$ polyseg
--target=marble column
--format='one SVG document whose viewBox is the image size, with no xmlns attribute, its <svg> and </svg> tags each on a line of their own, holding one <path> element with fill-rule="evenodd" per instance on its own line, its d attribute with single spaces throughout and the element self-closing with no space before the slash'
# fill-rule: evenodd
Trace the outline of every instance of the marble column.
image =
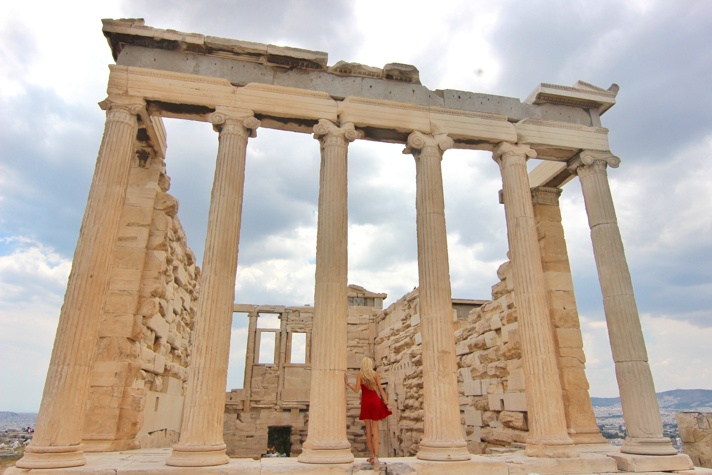
<svg viewBox="0 0 712 475">
<path fill-rule="evenodd" d="M 193 347 L 179 443 L 173 447 L 172 456 L 166 461 L 166 465 L 194 467 L 218 465 L 228 463 L 223 435 L 226 384 L 233 310 L 245 172 L 246 149 L 248 139 L 261 124 L 252 116 L 236 118 L 214 112 L 210 118 L 219 132 L 219 145 L 208 219 L 208 225 L 203 262 Z"/>
<path fill-rule="evenodd" d="M 112 257 L 112 251 L 118 235 L 119 221 L 125 199 L 131 162 L 134 155 L 138 128 L 136 115 L 145 105 L 142 100 L 113 96 L 99 104 L 106 112 L 106 123 L 69 278 L 64 303 L 60 312 L 58 326 L 33 440 L 25 450 L 25 455 L 15 463 L 18 468 L 58 468 L 85 465 L 85 460 L 81 443 L 84 414 L 89 390 L 91 369 L 95 352 L 100 316 L 106 295 Z"/>
<path fill-rule="evenodd" d="M 404 153 L 412 153 L 416 163 L 416 198 L 419 289 L 419 307 L 422 341 L 424 432 L 416 457 L 424 460 L 451 461 L 470 460 L 470 456 L 463 435 L 459 405 L 452 302 L 448 256 L 441 163 L 443 152 L 453 146 L 453 141 L 446 134 L 428 135 L 416 131 L 409 135 Z"/>
<path fill-rule="evenodd" d="M 584 151 L 569 162 L 569 170 L 579 176 L 590 228 L 595 260 L 602 292 L 605 313 L 620 395 L 627 436 L 620 452 L 647 455 L 671 455 L 677 453 L 669 438 L 663 437 L 662 422 L 633 290 L 632 283 L 624 251 L 607 176 L 607 166 L 618 167 L 620 158 L 605 152 Z"/>
<path fill-rule="evenodd" d="M 320 141 L 321 159 L 317 237 L 314 312 L 312 333 L 311 378 L 308 435 L 298 460 L 305 463 L 349 463 L 354 460 L 346 434 L 346 393 L 343 379 L 347 366 L 347 335 L 348 293 L 347 268 L 348 264 L 347 243 L 347 155 L 349 142 L 364 136 L 350 122 L 339 127 L 327 120 L 322 119 L 314 128 L 314 137 Z"/>
<path fill-rule="evenodd" d="M 542 265 L 551 321 L 554 329 L 564 405 L 569 435 L 575 444 L 608 444 L 598 428 L 589 393 L 589 385 L 585 371 L 585 357 L 578 313 L 559 203 L 559 198 L 562 192 L 560 188 L 538 187 L 531 190 L 533 208 L 542 259 Z"/>
<path fill-rule="evenodd" d="M 530 456 L 543 457 L 576 457 L 578 453 L 568 434 L 551 320 L 549 314 L 541 257 L 529 185 L 526 160 L 536 156 L 536 152 L 525 144 L 500 143 L 493 151 L 493 157 L 500 166 L 503 184 L 503 194 L 513 278 L 515 304 L 518 310 L 528 415 L 529 432 L 525 453 Z"/>
</svg>

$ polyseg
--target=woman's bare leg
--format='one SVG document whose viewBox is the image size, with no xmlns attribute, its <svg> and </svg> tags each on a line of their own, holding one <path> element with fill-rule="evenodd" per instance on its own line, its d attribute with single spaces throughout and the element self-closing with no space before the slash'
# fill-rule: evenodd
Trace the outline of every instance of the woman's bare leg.
<svg viewBox="0 0 712 475">
<path fill-rule="evenodd" d="M 369 419 L 365 419 L 364 421 L 366 428 L 366 434 L 367 446 L 371 457 L 369 458 L 373 459 L 374 455 L 374 451 L 372 437 L 371 424 L 373 421 Z"/>
<path fill-rule="evenodd" d="M 374 466 L 378 467 L 378 459 L 379 443 L 378 420 L 371 420 L 371 426 L 372 440 L 374 459 Z"/>
</svg>

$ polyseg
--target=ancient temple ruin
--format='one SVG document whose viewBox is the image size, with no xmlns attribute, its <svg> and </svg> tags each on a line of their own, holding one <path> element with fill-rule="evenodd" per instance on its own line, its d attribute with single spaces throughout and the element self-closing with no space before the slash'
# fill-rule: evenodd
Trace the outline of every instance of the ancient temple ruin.
<svg viewBox="0 0 712 475">
<path fill-rule="evenodd" d="M 512 466 L 542 473 L 670 471 L 691 469 L 689 457 L 677 453 L 664 435 L 631 282 L 608 183 L 607 170 L 621 162 L 611 151 L 600 116 L 616 103 L 617 85 L 606 90 L 581 81 L 572 86 L 540 84 L 526 100 L 452 90 L 430 90 L 421 84 L 416 67 L 394 63 L 380 69 L 341 61 L 329 67 L 326 53 L 150 28 L 141 19 L 103 21 L 116 64 L 110 65 L 105 128 L 62 311 L 34 438 L 16 467 L 35 469 L 82 467 L 91 452 L 172 446 L 170 454 L 159 461 L 162 468 L 226 466 L 235 473 L 263 462 L 228 457 L 261 457 L 274 433 L 285 439 L 297 465 L 350 472 L 355 457 L 364 453 L 356 419 L 357 398 L 345 395 L 344 371 L 354 372 L 362 355 L 373 356 L 396 409 L 382 428 L 383 455 L 401 457 L 416 473 L 422 469 L 476 473 L 514 473 Z M 314 306 L 286 307 L 276 302 L 243 302 L 235 290 L 247 143 L 261 127 L 314 135 L 321 154 Z M 347 150 L 355 139 L 399 143 L 415 158 L 418 265 L 418 287 L 383 310 L 385 295 L 347 284 Z M 510 251 L 487 300 L 463 300 L 451 295 L 440 162 L 451 148 L 490 151 L 502 174 L 502 201 Z M 558 201 L 563 185 L 578 177 L 585 202 L 628 436 L 621 450 L 607 446 L 598 431 L 588 392 L 583 347 Z M 162 117 L 212 123 L 219 142 L 202 270 L 198 269 L 180 223 L 165 166 L 167 141 Z M 232 319 L 249 318 L 245 388 L 225 393 Z M 275 342 L 274 358 L 261 362 L 257 348 L 265 334 Z M 279 329 L 260 329 L 258 320 L 265 312 L 280 316 Z M 299 360 L 292 356 L 296 338 L 308 348 Z M 541 160 L 529 173 L 527 160 Z"/>
</svg>

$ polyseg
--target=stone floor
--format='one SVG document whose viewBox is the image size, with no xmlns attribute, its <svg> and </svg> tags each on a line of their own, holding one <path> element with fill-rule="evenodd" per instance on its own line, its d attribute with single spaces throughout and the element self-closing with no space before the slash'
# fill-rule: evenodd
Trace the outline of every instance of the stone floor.
<svg viewBox="0 0 712 475">
<path fill-rule="evenodd" d="M 287 474 L 310 475 L 314 474 L 347 475 L 387 474 L 404 475 L 538 475 L 553 474 L 560 475 L 619 474 L 632 473 L 648 475 L 670 473 L 677 473 L 693 475 L 712 475 L 712 468 L 680 469 L 689 465 L 689 457 L 682 455 L 659 457 L 632 456 L 621 454 L 616 449 L 583 451 L 577 459 L 549 459 L 526 457 L 520 452 L 498 455 L 473 456 L 468 462 L 427 462 L 412 457 L 404 458 L 382 458 L 377 472 L 364 458 L 356 459 L 353 464 L 319 465 L 299 463 L 296 458 L 231 459 L 229 464 L 215 467 L 195 468 L 168 467 L 164 464 L 170 453 L 170 449 L 143 449 L 133 451 L 106 453 L 86 453 L 86 466 L 64 469 L 44 469 L 26 470 L 13 467 L 7 469 L 3 475 L 67 475 L 71 474 L 90 475 L 174 475 L 205 474 L 276 475 Z"/>
</svg>

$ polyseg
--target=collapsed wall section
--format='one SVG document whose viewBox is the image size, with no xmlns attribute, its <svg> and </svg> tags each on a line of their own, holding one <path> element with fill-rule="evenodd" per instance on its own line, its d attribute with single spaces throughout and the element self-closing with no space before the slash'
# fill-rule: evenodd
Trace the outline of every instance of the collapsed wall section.
<svg viewBox="0 0 712 475">
<path fill-rule="evenodd" d="M 131 167 L 126 199 L 122 214 L 118 239 L 114 247 L 109 287 L 102 315 L 83 432 L 83 441 L 88 451 L 112 451 L 150 447 L 164 447 L 178 441 L 190 354 L 191 338 L 196 311 L 200 271 L 193 253 L 187 245 L 185 233 L 177 216 L 178 201 L 167 192 L 170 186 L 163 158 L 146 149 L 139 148 Z"/>
<path fill-rule="evenodd" d="M 307 437 L 308 416 L 311 375 L 310 349 L 314 308 L 310 306 L 289 307 L 268 305 L 255 306 L 239 304 L 235 306 L 237 311 L 247 313 L 249 319 L 243 388 L 230 390 L 226 395 L 224 438 L 229 456 L 258 458 L 267 454 L 274 455 L 298 456 Z M 348 373 L 353 381 L 364 356 L 372 357 L 375 334 L 375 318 L 381 312 L 384 295 L 371 292 L 351 284 L 348 293 L 347 337 L 348 341 Z M 347 436 L 355 454 L 363 457 L 368 453 L 363 424 L 358 421 L 360 401 L 358 395 L 351 393 L 347 395 Z M 279 329 L 264 328 L 259 324 L 260 315 L 276 313 L 279 317 Z M 263 335 L 269 335 L 270 344 L 274 343 L 274 355 L 267 355 L 260 349 L 264 344 Z"/>
</svg>

